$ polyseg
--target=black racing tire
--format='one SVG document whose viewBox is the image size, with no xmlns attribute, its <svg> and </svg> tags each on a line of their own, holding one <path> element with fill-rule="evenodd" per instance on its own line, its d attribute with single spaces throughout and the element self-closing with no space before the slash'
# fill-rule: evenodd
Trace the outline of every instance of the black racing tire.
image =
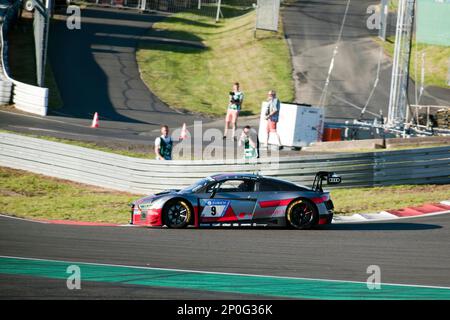
<svg viewBox="0 0 450 320">
<path fill-rule="evenodd" d="M 163 213 L 163 217 L 165 225 L 169 228 L 179 229 L 182 228 L 186 228 L 190 222 L 193 215 L 193 211 L 191 207 L 186 200 L 182 199 L 175 199 L 170 201 L 164 206 Z"/>
<path fill-rule="evenodd" d="M 301 230 L 310 229 L 317 225 L 319 219 L 319 215 L 318 210 L 315 204 L 309 200 L 302 198 L 296 199 L 289 204 L 286 210 L 286 220 L 289 227 Z"/>
</svg>

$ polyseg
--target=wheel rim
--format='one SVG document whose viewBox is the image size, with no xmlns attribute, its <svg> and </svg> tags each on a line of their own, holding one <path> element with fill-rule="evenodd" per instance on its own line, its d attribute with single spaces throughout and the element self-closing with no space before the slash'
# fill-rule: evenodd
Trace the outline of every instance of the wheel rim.
<svg viewBox="0 0 450 320">
<path fill-rule="evenodd" d="M 291 224 L 295 227 L 303 227 L 309 224 L 313 220 L 314 216 L 314 212 L 313 208 L 307 203 L 305 202 L 301 202 L 297 204 L 296 204 L 291 208 L 289 216 Z"/>
<path fill-rule="evenodd" d="M 172 226 L 178 226 L 183 224 L 187 222 L 188 218 L 188 209 L 186 206 L 179 202 L 177 202 L 168 208 L 167 215 L 168 223 Z"/>
</svg>

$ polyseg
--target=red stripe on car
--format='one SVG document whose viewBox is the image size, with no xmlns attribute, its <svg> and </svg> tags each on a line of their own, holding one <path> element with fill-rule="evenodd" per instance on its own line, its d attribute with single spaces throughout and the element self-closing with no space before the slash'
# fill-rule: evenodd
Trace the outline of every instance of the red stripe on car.
<svg viewBox="0 0 450 320">
<path fill-rule="evenodd" d="M 285 199 L 281 200 L 273 200 L 263 201 L 259 202 L 260 207 L 263 208 L 273 207 L 284 206 L 288 205 L 293 199 Z"/>
<path fill-rule="evenodd" d="M 316 204 L 319 204 L 324 202 L 327 201 L 328 197 L 326 196 L 321 196 L 323 197 L 318 197 L 310 199 Z"/>
</svg>

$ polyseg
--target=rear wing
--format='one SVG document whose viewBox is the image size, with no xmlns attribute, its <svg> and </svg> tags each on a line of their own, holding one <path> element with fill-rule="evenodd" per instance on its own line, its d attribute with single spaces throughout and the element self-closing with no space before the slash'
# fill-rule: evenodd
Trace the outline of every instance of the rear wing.
<svg viewBox="0 0 450 320">
<path fill-rule="evenodd" d="M 340 176 L 333 172 L 329 172 L 321 171 L 316 173 L 312 188 L 315 191 L 319 192 L 323 192 L 322 185 L 324 180 L 326 180 L 328 185 L 333 185 L 340 184 L 342 180 Z"/>
</svg>

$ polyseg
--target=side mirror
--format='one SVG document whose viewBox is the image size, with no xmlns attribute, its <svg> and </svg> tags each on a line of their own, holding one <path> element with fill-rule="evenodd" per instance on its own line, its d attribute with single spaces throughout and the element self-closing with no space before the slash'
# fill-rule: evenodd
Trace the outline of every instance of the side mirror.
<svg viewBox="0 0 450 320">
<path fill-rule="evenodd" d="M 214 197 L 216 194 L 219 188 L 219 184 L 216 184 L 212 189 L 212 191 L 210 197 L 210 198 L 214 198 Z"/>
</svg>

